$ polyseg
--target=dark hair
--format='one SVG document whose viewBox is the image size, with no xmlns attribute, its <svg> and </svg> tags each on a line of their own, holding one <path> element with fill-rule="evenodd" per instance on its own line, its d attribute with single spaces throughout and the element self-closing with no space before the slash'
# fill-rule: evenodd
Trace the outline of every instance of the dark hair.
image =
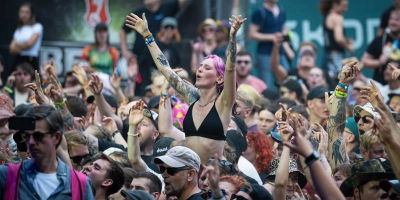
<svg viewBox="0 0 400 200">
<path fill-rule="evenodd" d="M 14 108 L 14 114 L 17 116 L 22 116 L 32 108 L 34 107 L 34 105 L 29 103 L 29 104 L 27 103 L 25 104 L 21 104 Z"/>
<path fill-rule="evenodd" d="M 99 44 L 98 39 L 97 40 L 96 34 L 98 31 L 98 30 L 94 32 L 95 42 L 95 43 L 91 45 L 95 48 L 97 48 L 98 44 Z M 108 30 L 107 29 L 107 33 L 108 35 L 106 43 L 107 43 L 107 46 L 110 46 L 109 37 L 110 39 L 110 34 Z"/>
<path fill-rule="evenodd" d="M 281 98 L 277 100 L 276 100 L 274 104 L 275 104 L 275 106 L 279 107 L 279 103 L 286 104 L 288 109 L 289 108 L 290 108 L 294 106 L 295 104 L 296 106 L 296 102 L 288 98 Z M 300 98 L 299 96 L 298 98 Z"/>
<path fill-rule="evenodd" d="M 316 53 L 318 50 L 318 48 L 313 42 L 309 41 L 303 41 L 305 42 L 301 42 L 300 44 L 299 51 L 302 47 L 307 46 L 311 46 Z"/>
<path fill-rule="evenodd" d="M 108 155 L 110 156 L 113 156 L 119 159 L 114 161 L 118 162 L 117 163 L 121 164 L 122 167 L 125 167 L 132 168 L 132 164 L 129 161 L 127 152 L 123 151 L 115 151 Z"/>
<path fill-rule="evenodd" d="M 111 142 L 112 141 L 111 132 L 107 129 L 102 126 L 94 125 L 94 124 L 89 126 L 90 128 L 95 129 L 93 135 L 95 137 L 99 139 L 106 140 Z"/>
<path fill-rule="evenodd" d="M 20 7 L 20 9 L 25 6 L 29 7 L 29 8 L 31 12 L 31 18 L 30 25 L 32 25 L 36 23 L 36 17 L 34 11 L 34 9 L 31 3 L 30 2 L 27 2 L 23 3 Z M 20 28 L 23 26 L 23 22 L 19 19 L 19 17 L 18 15 L 18 20 L 17 27 Z"/>
<path fill-rule="evenodd" d="M 23 63 L 19 63 L 16 67 L 15 69 L 18 70 L 16 69 L 20 69 L 24 71 L 25 72 L 26 72 L 31 75 L 31 79 L 33 80 L 35 75 L 34 73 L 34 69 L 31 64 L 30 64 L 26 62 L 21 62 Z"/>
<path fill-rule="evenodd" d="M 146 178 L 150 180 L 150 184 L 148 186 L 150 191 L 149 192 L 149 193 L 153 193 L 156 192 L 160 193 L 162 189 L 162 184 L 160 180 L 157 176 L 150 172 L 139 172 L 135 174 L 134 173 L 133 179 L 138 178 Z"/>
<path fill-rule="evenodd" d="M 341 172 L 341 174 L 347 178 L 351 176 L 351 169 L 353 165 L 351 164 L 340 164 L 342 165 L 338 165 L 333 169 L 332 174 L 333 175 L 337 173 L 337 172 Z"/>
<path fill-rule="evenodd" d="M 261 108 L 259 112 L 263 111 L 264 110 L 266 110 L 271 113 L 275 116 L 275 113 L 281 108 L 278 106 L 274 105 L 270 104 L 272 105 L 266 105 L 268 106 L 262 108 L 262 109 Z"/>
<path fill-rule="evenodd" d="M 106 179 L 111 179 L 113 182 L 111 186 L 110 185 L 106 192 L 106 196 L 108 196 L 115 193 L 119 191 L 123 185 L 125 180 L 124 179 L 124 173 L 123 169 L 119 166 L 117 162 L 110 158 L 106 155 L 102 153 L 100 157 L 100 159 L 105 160 L 107 160 L 110 164 L 105 176 Z"/>
<path fill-rule="evenodd" d="M 44 119 L 47 122 L 48 126 L 48 131 L 54 135 L 57 131 L 60 131 L 62 136 L 64 129 L 64 123 L 61 115 L 58 110 L 56 110 L 53 106 L 47 105 L 43 104 L 45 105 L 42 105 L 36 106 L 30 109 L 24 116 L 32 116 L 36 118 L 36 121 Z M 61 136 L 60 139 L 57 145 L 56 144 L 56 148 L 61 144 L 62 138 Z"/>
<path fill-rule="evenodd" d="M 250 56 L 251 59 L 252 57 L 250 53 L 244 50 L 240 50 L 242 51 L 237 52 L 236 56 L 246 56 L 246 55 Z"/>
<path fill-rule="evenodd" d="M 295 105 L 291 107 L 292 109 L 291 113 L 296 113 L 300 114 L 307 119 L 309 118 L 309 115 L 307 110 L 305 106 L 301 105 Z"/>
<path fill-rule="evenodd" d="M 78 80 L 79 79 L 77 79 L 73 76 L 73 72 L 71 71 L 70 71 L 66 73 L 64 80 L 62 84 L 62 87 L 65 88 L 66 82 L 68 77 L 73 77 L 74 79 L 74 85 L 78 85 L 80 84 Z"/>
<path fill-rule="evenodd" d="M 83 99 L 73 95 L 66 95 L 67 102 L 68 108 L 73 117 L 80 117 L 85 116 L 86 118 L 87 112 L 87 106 L 84 100 Z"/>
<path fill-rule="evenodd" d="M 332 8 L 333 6 L 333 4 L 338 4 L 343 0 L 321 0 L 319 5 L 319 9 L 322 15 L 325 16 L 327 15 Z"/>
<path fill-rule="evenodd" d="M 123 168 L 124 176 L 124 184 L 123 186 L 128 189 L 132 188 L 131 187 L 131 183 L 134 177 L 134 176 L 137 172 L 130 167 L 125 167 Z"/>
</svg>

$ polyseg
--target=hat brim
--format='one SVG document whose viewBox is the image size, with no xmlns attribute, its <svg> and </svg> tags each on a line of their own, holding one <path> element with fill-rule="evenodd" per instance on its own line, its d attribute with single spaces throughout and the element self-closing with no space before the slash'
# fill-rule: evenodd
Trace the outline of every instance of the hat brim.
<svg viewBox="0 0 400 200">
<path fill-rule="evenodd" d="M 357 172 L 357 185 L 363 185 L 368 182 L 373 180 L 378 181 L 385 179 L 389 180 L 393 179 L 397 179 L 396 178 L 394 174 L 395 173 L 387 172 L 379 172 L 365 173 Z"/>
<path fill-rule="evenodd" d="M 354 196 L 353 192 L 353 188 L 356 186 L 353 186 L 352 181 L 351 179 L 355 177 L 350 176 L 352 177 L 350 177 L 346 178 L 342 183 L 340 186 L 340 189 L 342 193 L 345 197 L 350 197 Z"/>
<path fill-rule="evenodd" d="M 307 180 L 305 175 L 301 172 L 297 170 L 291 170 L 293 171 L 289 171 L 289 173 L 293 172 L 297 172 L 298 174 L 298 183 L 301 189 L 303 189 L 307 183 Z M 276 176 L 277 168 L 275 171 L 267 175 L 266 179 L 271 177 Z M 263 181 L 265 181 L 264 179 Z"/>
<path fill-rule="evenodd" d="M 157 164 L 162 164 L 164 163 L 171 167 L 183 167 L 187 165 L 174 159 L 167 155 L 163 155 L 165 156 L 161 156 L 154 158 L 154 163 Z"/>
</svg>

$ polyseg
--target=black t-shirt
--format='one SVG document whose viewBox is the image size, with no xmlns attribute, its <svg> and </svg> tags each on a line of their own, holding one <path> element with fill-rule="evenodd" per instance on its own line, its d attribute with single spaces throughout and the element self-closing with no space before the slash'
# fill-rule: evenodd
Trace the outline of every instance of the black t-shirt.
<svg viewBox="0 0 400 200">
<path fill-rule="evenodd" d="M 377 37 L 371 42 L 366 51 L 368 53 L 375 59 L 379 59 L 382 53 L 383 48 L 386 44 L 390 42 L 393 44 L 394 40 L 389 34 L 384 34 L 384 36 L 379 36 Z M 373 78 L 376 82 L 377 81 L 383 85 L 387 84 L 385 80 L 384 79 L 384 72 L 386 68 L 386 65 L 384 65 L 374 70 L 374 74 Z M 394 45 L 392 45 L 391 50 L 389 57 L 391 60 L 395 60 L 399 59 L 398 55 L 400 51 L 398 47 L 394 47 Z M 384 42 L 383 39 L 385 35 L 386 35 L 386 38 Z"/>
<path fill-rule="evenodd" d="M 380 20 L 380 26 L 378 26 L 384 30 L 388 25 L 388 22 L 390 17 L 391 11 L 395 9 L 393 5 L 392 7 L 389 8 L 382 13 Z"/>
<path fill-rule="evenodd" d="M 224 60 L 225 62 L 226 58 L 226 55 L 227 45 L 223 46 L 222 46 L 214 50 L 211 54 L 217 55 L 218 56 Z"/>
<path fill-rule="evenodd" d="M 126 152 L 128 150 L 122 145 L 118 144 L 104 140 L 98 139 L 98 150 L 102 152 L 111 147 L 114 147 L 122 150 Z M 157 165 L 153 163 L 151 163 L 152 157 L 153 156 L 149 156 L 141 155 L 141 157 L 148 167 L 154 171 L 154 172 L 159 173 L 161 173 L 160 172 Z"/>
<path fill-rule="evenodd" d="M 174 0 L 174 1 L 162 3 L 161 8 L 160 6 L 159 10 L 154 13 L 149 12 L 146 8 L 142 8 L 132 12 L 141 18 L 142 18 L 142 14 L 145 13 L 146 18 L 148 22 L 148 26 L 149 30 L 153 35 L 154 36 L 160 31 L 161 23 L 162 19 L 165 17 L 173 17 L 179 10 L 179 4 L 178 0 Z M 135 31 L 135 39 L 133 53 L 137 55 L 138 57 L 145 49 L 147 50 L 144 40 L 140 34 L 141 33 L 139 33 Z M 122 29 L 127 33 L 131 33 L 132 29 L 126 26 L 124 21 Z"/>
<path fill-rule="evenodd" d="M 194 194 L 187 199 L 188 200 L 204 200 L 201 196 L 201 192 L 199 193 Z"/>
</svg>

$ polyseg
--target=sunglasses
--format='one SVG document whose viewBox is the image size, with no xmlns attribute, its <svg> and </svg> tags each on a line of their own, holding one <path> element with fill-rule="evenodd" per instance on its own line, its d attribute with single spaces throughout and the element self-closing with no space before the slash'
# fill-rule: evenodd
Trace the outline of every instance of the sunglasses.
<svg viewBox="0 0 400 200">
<path fill-rule="evenodd" d="M 83 161 L 82 160 L 92 155 L 88 154 L 87 154 L 85 155 L 70 157 L 70 159 L 71 159 L 73 163 L 78 164 L 79 164 Z"/>
<path fill-rule="evenodd" d="M 235 174 L 237 174 L 238 173 L 236 169 L 234 167 L 232 163 L 226 160 L 222 160 L 218 159 L 219 164 L 221 164 L 223 166 L 231 167 L 230 168 L 231 171 L 230 171 L 232 175 Z M 214 162 L 214 158 L 210 158 L 209 161 L 209 162 L 213 163 Z"/>
<path fill-rule="evenodd" d="M 209 32 L 213 32 L 216 30 L 212 28 L 205 28 L 201 31 L 204 33 Z"/>
<path fill-rule="evenodd" d="M 248 200 L 248 199 L 242 196 L 234 194 L 232 194 L 230 200 Z"/>
<path fill-rule="evenodd" d="M 354 119 L 357 124 L 359 120 L 362 119 L 363 123 L 371 123 L 366 119 L 368 118 L 372 119 L 372 117 L 370 116 L 365 116 L 367 115 L 360 117 L 362 116 L 354 116 Z"/>
<path fill-rule="evenodd" d="M 360 92 L 361 88 L 358 88 L 354 87 L 353 90 Z"/>
<path fill-rule="evenodd" d="M 280 95 L 282 96 L 286 94 L 287 93 L 291 93 L 288 91 L 280 91 Z"/>
<path fill-rule="evenodd" d="M 164 26 L 164 29 L 175 29 L 175 27 L 171 25 L 166 25 L 168 26 Z"/>
<path fill-rule="evenodd" d="M 192 168 L 187 166 L 179 168 L 168 168 L 163 166 L 159 166 L 159 169 L 162 175 L 166 170 L 167 172 L 167 174 L 171 176 L 174 176 L 177 172 L 187 170 L 193 169 Z"/>
<path fill-rule="evenodd" d="M 207 193 L 209 199 L 212 199 L 213 195 L 212 196 L 212 191 L 210 190 L 208 190 Z M 226 196 L 226 191 L 223 189 L 221 189 L 222 196 Z"/>
<path fill-rule="evenodd" d="M 31 137 L 32 135 L 33 137 L 33 139 L 37 142 L 41 142 L 46 134 L 53 134 L 50 132 L 43 133 L 41 132 L 34 132 L 31 134 L 23 132 L 22 134 L 21 132 L 21 136 L 23 140 L 24 141 L 28 141 Z"/>
<path fill-rule="evenodd" d="M 247 60 L 241 61 L 243 60 L 238 60 L 235 62 L 239 65 L 243 63 L 246 65 L 247 65 L 251 62 Z"/>
<path fill-rule="evenodd" d="M 389 200 L 398 200 L 400 199 L 400 195 L 393 193 L 390 195 L 387 193 L 385 193 L 381 195 L 380 198 L 383 199 L 389 198 Z"/>
</svg>

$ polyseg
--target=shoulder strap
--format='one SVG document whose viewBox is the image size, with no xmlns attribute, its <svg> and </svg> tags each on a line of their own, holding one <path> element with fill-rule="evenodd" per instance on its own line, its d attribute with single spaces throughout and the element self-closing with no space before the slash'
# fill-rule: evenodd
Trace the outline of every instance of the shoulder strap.
<svg viewBox="0 0 400 200">
<path fill-rule="evenodd" d="M 77 200 L 81 199 L 82 200 L 84 199 L 85 190 L 86 186 L 86 179 L 87 177 L 83 174 L 75 171 L 74 169 L 70 168 L 71 187 L 71 199 Z"/>
<path fill-rule="evenodd" d="M 20 180 L 20 168 L 21 162 L 17 164 L 11 164 L 11 162 L 8 166 L 8 168 L 6 180 L 6 186 L 4 196 L 4 200 L 14 200 L 18 199 L 18 192 Z"/>
</svg>

